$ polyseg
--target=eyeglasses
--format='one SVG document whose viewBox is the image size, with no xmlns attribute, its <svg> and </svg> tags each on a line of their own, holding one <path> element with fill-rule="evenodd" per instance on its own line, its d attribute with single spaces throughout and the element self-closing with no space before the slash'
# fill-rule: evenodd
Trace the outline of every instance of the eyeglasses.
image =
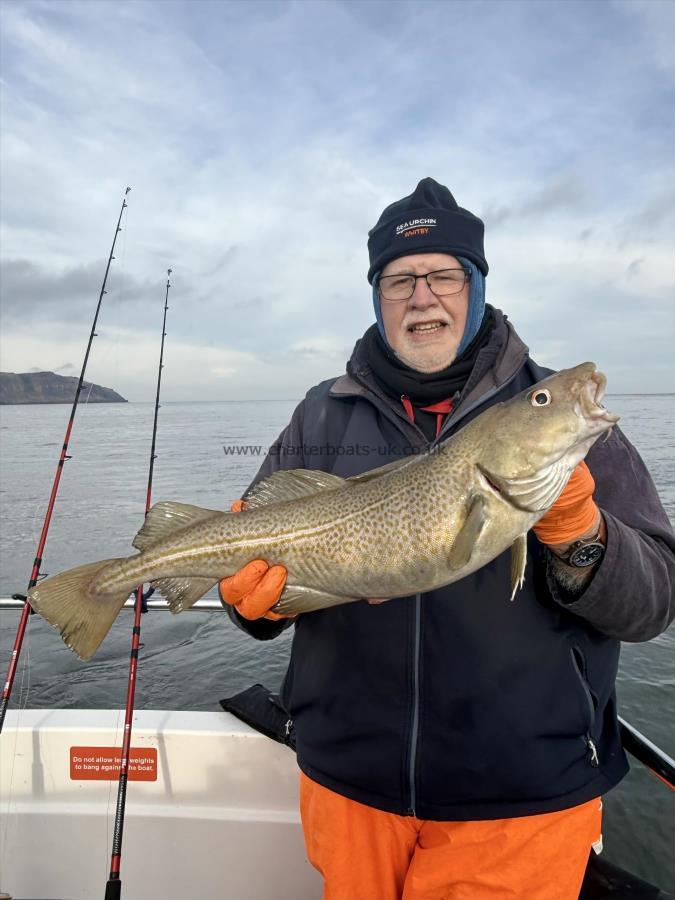
<svg viewBox="0 0 675 900">
<path fill-rule="evenodd" d="M 378 284 L 380 295 L 383 299 L 390 301 L 402 301 L 407 300 L 413 295 L 417 281 L 420 277 L 425 279 L 431 291 L 438 296 L 446 296 L 459 293 L 471 276 L 471 272 L 463 268 L 451 268 L 431 272 L 424 275 L 401 274 L 385 276 L 380 278 Z"/>
</svg>

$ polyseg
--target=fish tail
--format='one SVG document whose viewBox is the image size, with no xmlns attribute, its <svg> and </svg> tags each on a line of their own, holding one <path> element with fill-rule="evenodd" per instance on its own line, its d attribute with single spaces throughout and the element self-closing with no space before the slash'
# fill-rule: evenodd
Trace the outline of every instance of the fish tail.
<svg viewBox="0 0 675 900">
<path fill-rule="evenodd" d="M 92 586 L 92 582 L 106 567 L 122 560 L 108 559 L 71 569 L 43 581 L 31 589 L 28 595 L 29 605 L 59 631 L 64 642 L 83 660 L 89 659 L 99 647 L 133 588 L 126 585 L 112 593 L 98 593 Z"/>
</svg>

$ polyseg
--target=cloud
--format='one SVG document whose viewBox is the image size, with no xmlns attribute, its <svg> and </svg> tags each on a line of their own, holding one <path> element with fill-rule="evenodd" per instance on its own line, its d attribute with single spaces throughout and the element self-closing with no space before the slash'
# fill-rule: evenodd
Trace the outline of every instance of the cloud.
<svg viewBox="0 0 675 900">
<path fill-rule="evenodd" d="M 675 75 L 675 59 L 672 42 L 675 31 L 675 8 L 672 3 L 664 2 L 645 2 L 645 0 L 613 0 L 613 5 L 619 14 L 623 15 L 632 20 L 632 24 L 637 27 L 642 43 L 650 47 L 650 64 L 662 69 L 665 75 L 672 79 Z"/>
<path fill-rule="evenodd" d="M 552 181 L 533 193 L 521 207 L 521 215 L 532 216 L 539 216 L 550 211 L 563 209 L 568 210 L 583 207 L 585 202 L 588 198 L 588 193 L 580 179 L 569 175 L 563 177 L 557 177 Z"/>
<path fill-rule="evenodd" d="M 640 257 L 632 260 L 631 261 L 626 268 L 626 273 L 629 277 L 632 276 L 639 276 L 642 266 L 645 261 L 645 257 Z"/>
<path fill-rule="evenodd" d="M 292 348 L 274 359 L 264 354 L 245 352 L 220 345 L 209 345 L 206 341 L 195 342 L 175 334 L 166 345 L 162 381 L 163 399 L 168 400 L 215 400 L 300 399 L 311 384 L 339 374 L 344 362 L 346 347 L 339 347 L 328 337 L 319 340 L 316 345 Z M 157 333 L 109 326 L 94 343 L 86 375 L 87 381 L 114 388 L 128 400 L 143 400 L 152 397 L 156 383 L 159 350 Z M 66 326 L 35 329 L 30 336 L 9 330 L 3 331 L 0 355 L 5 371 L 25 371 L 24 358 L 31 357 L 43 360 L 37 371 L 57 371 L 64 354 L 78 353 L 82 346 Z"/>
<path fill-rule="evenodd" d="M 351 347 L 341 340 L 330 337 L 316 336 L 310 340 L 302 341 L 291 345 L 288 349 L 287 354 L 289 361 L 308 359 L 331 361 L 337 366 L 349 356 Z"/>
<path fill-rule="evenodd" d="M 481 212 L 487 227 L 496 229 L 514 219 L 534 219 L 541 222 L 548 213 L 557 213 L 583 210 L 588 201 L 589 192 L 580 179 L 572 174 L 560 175 L 556 174 L 551 180 L 544 179 L 535 189 L 530 189 L 528 193 L 519 203 L 509 206 L 490 203 Z M 589 234 L 589 228 L 583 231 Z"/>
<path fill-rule="evenodd" d="M 136 399 L 152 396 L 167 268 L 172 268 L 164 397 L 301 396 L 313 380 L 340 373 L 347 351 L 372 320 L 365 236 L 384 206 L 411 191 L 418 179 L 429 174 L 448 184 L 460 204 L 485 216 L 490 298 L 509 312 L 536 352 L 541 347 L 559 362 L 578 362 L 580 313 L 597 354 L 623 370 L 635 341 L 634 302 L 642 303 L 641 322 L 660 322 L 672 285 L 668 231 L 672 224 L 672 135 L 664 114 L 675 76 L 651 48 L 656 30 L 668 33 L 670 19 L 645 10 L 661 4 L 548 3 L 533 17 L 531 4 L 347 3 L 107 3 L 14 2 L 3 10 L 4 151 L 1 158 L 3 365 L 44 368 L 80 363 L 125 186 L 132 185 L 101 312 L 95 378 Z M 651 385 L 667 357 L 656 334 L 654 349 L 633 374 L 633 384 Z"/>
<path fill-rule="evenodd" d="M 657 184 L 654 188 L 654 195 L 635 210 L 631 210 L 620 222 L 617 230 L 621 246 L 626 246 L 635 240 L 658 242 L 665 240 L 671 240 L 675 233 L 675 188 L 661 183 L 661 178 L 671 178 L 675 181 L 675 165 L 671 170 L 662 172 Z"/>
<path fill-rule="evenodd" d="M 44 315 L 51 319 L 79 318 L 89 310 L 93 315 L 101 288 L 106 265 L 106 260 L 98 260 L 59 271 L 46 268 L 25 259 L 9 259 L 0 261 L 0 283 L 2 294 L 1 314 L 5 320 L 31 320 L 37 315 Z M 123 273 L 112 279 L 108 285 L 109 303 L 134 303 L 148 293 L 149 285 L 136 282 L 132 276 Z"/>
</svg>

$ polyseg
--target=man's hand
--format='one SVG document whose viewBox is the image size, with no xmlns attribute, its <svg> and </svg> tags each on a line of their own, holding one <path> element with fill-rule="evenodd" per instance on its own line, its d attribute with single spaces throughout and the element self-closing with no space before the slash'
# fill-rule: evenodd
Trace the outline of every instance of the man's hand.
<svg viewBox="0 0 675 900">
<path fill-rule="evenodd" d="M 280 565 L 270 566 L 263 560 L 252 560 L 233 575 L 220 580 L 219 587 L 221 601 L 235 607 L 244 618 L 251 620 L 262 618 L 277 620 L 285 617 L 270 611 L 280 598 L 285 586 L 287 571 L 285 567 Z"/>
<path fill-rule="evenodd" d="M 601 513 L 593 499 L 595 483 L 586 463 L 582 461 L 573 472 L 565 488 L 558 499 L 548 512 L 533 526 L 533 530 L 540 541 L 545 544 L 557 555 L 562 555 L 575 542 L 579 540 L 594 537 L 604 523 Z"/>
<path fill-rule="evenodd" d="M 562 559 L 575 541 L 597 537 L 604 545 L 607 535 L 605 521 L 592 496 L 595 488 L 595 482 L 586 464 L 582 461 L 573 472 L 564 490 L 554 505 L 533 528 L 536 535 L 551 551 L 552 571 L 557 582 L 573 596 L 580 593 L 593 576 L 596 566 L 592 565 L 584 568 L 575 568 Z"/>
<path fill-rule="evenodd" d="M 270 566 L 263 560 L 258 559 L 252 561 L 240 569 L 233 575 L 222 579 L 219 584 L 219 593 L 222 602 L 233 606 L 245 618 L 251 620 L 262 618 L 273 620 L 279 620 L 285 617 L 270 611 L 280 598 L 286 584 L 287 570 L 283 565 Z M 244 500 L 235 500 L 231 507 L 231 512 L 240 512 L 247 507 Z"/>
</svg>

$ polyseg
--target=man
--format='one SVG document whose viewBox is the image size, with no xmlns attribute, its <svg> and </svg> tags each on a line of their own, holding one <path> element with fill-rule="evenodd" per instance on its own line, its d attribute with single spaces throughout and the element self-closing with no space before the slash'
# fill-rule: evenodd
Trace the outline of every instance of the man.
<svg viewBox="0 0 675 900">
<path fill-rule="evenodd" d="M 513 604 L 503 599 L 510 565 L 507 553 L 458 583 L 422 596 L 349 604 L 297 617 L 291 660 L 281 696 L 295 723 L 301 779 L 301 810 L 309 858 L 325 877 L 325 897 L 331 900 L 417 898 L 577 898 L 591 846 L 600 839 L 600 797 L 623 777 L 628 767 L 619 739 L 614 688 L 620 640 L 644 641 L 662 632 L 672 619 L 675 539 L 643 461 L 617 427 L 607 439 L 594 445 L 559 499 L 528 536 L 529 564 L 524 587 Z M 265 461 L 256 482 L 280 468 L 316 468 L 344 476 L 357 474 L 450 437 L 491 404 L 507 399 L 546 377 L 501 311 L 485 305 L 486 263 L 481 220 L 458 206 L 448 189 L 426 177 L 410 195 L 386 208 L 368 238 L 376 322 L 357 344 L 344 375 L 311 388 Z M 268 612 L 282 593 L 287 570 L 258 559 L 221 583 L 221 594 L 235 622 L 259 640 L 272 638 L 291 623 Z M 359 444 L 387 451 L 377 456 L 329 452 Z"/>
</svg>

